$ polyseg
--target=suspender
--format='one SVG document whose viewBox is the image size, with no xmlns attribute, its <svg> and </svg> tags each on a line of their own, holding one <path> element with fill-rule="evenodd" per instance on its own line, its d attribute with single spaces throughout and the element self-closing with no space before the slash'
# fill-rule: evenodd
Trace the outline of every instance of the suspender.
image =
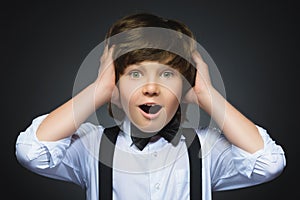
<svg viewBox="0 0 300 200">
<path fill-rule="evenodd" d="M 105 128 L 101 140 L 100 144 L 99 161 L 99 200 L 112 200 L 112 195 L 113 191 L 112 184 L 112 168 L 109 166 L 113 166 L 113 159 L 116 141 L 120 130 L 118 126 L 112 126 L 114 127 Z M 202 193 L 202 183 L 201 185 L 202 177 L 202 164 L 201 160 L 199 156 L 201 145 L 198 137 L 195 132 L 192 128 L 183 128 L 183 134 L 186 138 L 186 144 L 188 148 L 188 151 L 190 163 L 190 200 L 197 200 L 201 199 Z"/>
<path fill-rule="evenodd" d="M 120 130 L 118 126 L 115 126 L 107 128 L 104 129 L 104 133 L 102 136 L 100 144 L 99 161 L 99 165 L 98 169 L 99 169 L 98 175 L 99 179 L 98 181 L 99 185 L 99 200 L 112 200 L 112 168 L 109 166 L 113 166 L 113 159 L 115 148 L 115 144 Z"/>
<path fill-rule="evenodd" d="M 183 130 L 183 134 L 186 138 L 185 142 L 188 148 L 189 159 L 190 173 L 190 200 L 198 200 L 202 199 L 202 160 L 199 155 L 200 153 L 201 147 L 199 139 L 195 131 L 191 128 L 184 128 Z"/>
</svg>

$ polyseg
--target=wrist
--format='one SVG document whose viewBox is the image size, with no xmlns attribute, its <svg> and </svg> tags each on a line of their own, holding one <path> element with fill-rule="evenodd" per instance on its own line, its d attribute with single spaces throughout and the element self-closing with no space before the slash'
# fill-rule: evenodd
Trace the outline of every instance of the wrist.
<svg viewBox="0 0 300 200">
<path fill-rule="evenodd" d="M 208 88 L 207 87 L 205 91 L 203 91 L 197 92 L 197 102 L 200 107 L 204 109 L 205 108 L 210 107 L 212 103 L 212 97 L 214 90 L 213 86 Z"/>
<path fill-rule="evenodd" d="M 199 106 L 204 110 L 210 114 L 211 114 L 212 111 L 214 107 L 215 109 L 217 105 L 218 104 L 223 101 L 220 101 L 221 97 L 220 93 L 213 87 L 211 87 L 207 89 L 206 92 L 202 92 L 201 95 L 197 95 L 198 103 Z"/>
<path fill-rule="evenodd" d="M 93 95 L 95 106 L 96 110 L 97 109 L 106 103 L 110 101 L 111 94 L 111 90 L 107 87 L 103 86 L 105 85 L 98 82 L 95 82 L 90 85 L 90 87 L 94 90 Z"/>
</svg>

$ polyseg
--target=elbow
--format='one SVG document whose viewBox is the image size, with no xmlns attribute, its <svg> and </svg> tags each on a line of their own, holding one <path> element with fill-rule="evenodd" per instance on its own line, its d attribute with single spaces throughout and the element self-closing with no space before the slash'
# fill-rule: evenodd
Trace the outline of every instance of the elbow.
<svg viewBox="0 0 300 200">
<path fill-rule="evenodd" d="M 16 151 L 15 152 L 16 158 L 19 163 L 20 164 L 24 167 L 28 169 L 32 169 L 35 168 L 34 159 L 30 159 L 30 157 L 28 155 L 29 151 L 28 150 L 28 145 L 20 144 L 19 143 L 16 147 Z"/>
<path fill-rule="evenodd" d="M 34 153 L 30 152 L 30 148 L 26 145 L 22 144 L 18 144 L 16 147 L 15 155 L 18 162 L 24 167 L 32 171 L 35 171 L 41 169 L 47 168 L 48 165 L 49 167 L 49 162 L 46 161 L 49 159 L 40 159 L 37 152 Z"/>
<path fill-rule="evenodd" d="M 282 174 L 284 170 L 286 165 L 286 161 L 284 155 L 280 155 L 282 156 L 278 156 L 278 160 L 277 160 L 276 164 L 270 166 L 270 168 L 268 174 L 270 180 L 271 180 L 277 177 Z"/>
<path fill-rule="evenodd" d="M 257 170 L 257 174 L 261 175 L 262 179 L 261 181 L 263 182 L 270 181 L 276 178 L 282 174 L 286 166 L 286 162 L 285 157 L 282 153 L 282 155 L 276 155 L 274 160 L 267 163 L 262 164 L 260 168 L 260 169 Z"/>
<path fill-rule="evenodd" d="M 16 158 L 19 163 L 20 164 L 25 167 L 28 168 L 30 168 L 30 160 L 27 155 L 28 151 L 27 152 L 26 146 L 25 148 L 22 144 L 18 144 L 17 146 L 16 144 L 16 149 L 15 154 Z"/>
</svg>

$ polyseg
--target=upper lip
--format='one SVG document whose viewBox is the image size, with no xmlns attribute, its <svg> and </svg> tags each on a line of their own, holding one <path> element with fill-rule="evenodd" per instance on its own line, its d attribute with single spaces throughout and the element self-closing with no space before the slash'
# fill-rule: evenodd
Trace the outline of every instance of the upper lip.
<svg viewBox="0 0 300 200">
<path fill-rule="evenodd" d="M 160 105 L 154 102 L 147 102 L 139 105 L 147 105 L 151 106 L 156 105 Z"/>
<path fill-rule="evenodd" d="M 156 103 L 152 102 L 148 102 L 144 103 L 137 106 L 144 111 L 144 112 L 149 114 L 153 114 L 157 112 L 161 109 L 162 106 Z M 158 106 L 159 107 L 155 107 L 154 109 L 154 106 Z M 153 108 L 152 110 L 151 107 L 153 107 Z M 150 112 L 153 111 L 153 113 Z"/>
<path fill-rule="evenodd" d="M 163 106 L 155 102 L 144 102 L 146 103 L 142 103 L 136 106 L 138 106 L 139 107 L 143 105 L 151 106 L 155 106 L 155 105 L 163 107 Z"/>
</svg>

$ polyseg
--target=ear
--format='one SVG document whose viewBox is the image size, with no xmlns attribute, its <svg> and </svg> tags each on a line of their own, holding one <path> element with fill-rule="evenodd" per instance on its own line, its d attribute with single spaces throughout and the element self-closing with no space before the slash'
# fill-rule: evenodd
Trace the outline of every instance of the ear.
<svg viewBox="0 0 300 200">
<path fill-rule="evenodd" d="M 121 104 L 119 91 L 118 87 L 115 87 L 112 93 L 111 99 L 111 103 L 115 104 L 118 108 L 122 109 L 122 105 Z"/>
</svg>

